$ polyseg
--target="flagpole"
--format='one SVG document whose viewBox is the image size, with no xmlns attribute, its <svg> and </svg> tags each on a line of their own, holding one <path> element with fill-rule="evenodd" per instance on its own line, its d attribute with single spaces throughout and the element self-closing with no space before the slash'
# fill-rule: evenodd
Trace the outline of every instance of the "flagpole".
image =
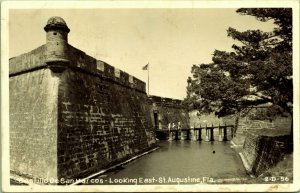
<svg viewBox="0 0 300 193">
<path fill-rule="evenodd" d="M 148 61 L 148 95 L 150 95 L 149 90 L 149 76 L 150 66 Z"/>
</svg>

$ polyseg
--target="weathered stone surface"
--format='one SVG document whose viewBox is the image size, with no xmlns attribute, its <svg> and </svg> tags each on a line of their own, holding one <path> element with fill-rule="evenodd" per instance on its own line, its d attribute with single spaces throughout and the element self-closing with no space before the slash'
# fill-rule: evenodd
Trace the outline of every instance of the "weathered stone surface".
<svg viewBox="0 0 300 193">
<path fill-rule="evenodd" d="M 270 129 L 283 129 L 290 130 L 291 126 L 292 120 L 290 116 L 285 117 L 283 116 L 277 116 L 272 118 L 272 120 L 266 119 L 260 119 L 260 120 L 249 117 L 257 111 L 254 107 L 248 114 L 241 116 L 240 115 L 237 132 L 242 132 L 246 130 L 251 130 Z M 226 121 L 226 124 L 235 124 L 235 115 L 231 115 L 222 118 L 225 123 Z"/>
<path fill-rule="evenodd" d="M 289 140 L 289 136 L 284 135 L 282 136 L 269 136 L 257 134 L 253 132 L 245 132 L 246 136 L 242 152 L 241 152 L 243 156 L 246 160 L 249 167 L 251 173 L 257 176 L 268 169 L 274 167 L 277 163 L 283 159 L 284 155 L 292 149 L 291 144 L 293 144 Z"/>
<path fill-rule="evenodd" d="M 35 177 L 52 178 L 56 178 L 57 174 L 57 103 L 59 78 L 48 69 L 43 69 L 20 75 L 11 77 L 10 78 L 9 86 L 10 94 L 9 98 L 10 106 L 10 122 L 9 126 L 10 132 L 10 169 L 15 172 Z"/>
<path fill-rule="evenodd" d="M 49 20 L 45 29 L 47 33 L 46 44 L 26 54 L 10 59 L 10 152 L 11 170 L 23 176 L 50 179 L 85 177 L 90 174 L 110 165 L 130 157 L 146 150 L 155 144 L 155 135 L 149 113 L 149 108 L 145 91 L 145 83 L 130 75 L 88 55 L 68 44 L 67 34 L 69 31 L 63 19 L 55 17 Z"/>
<path fill-rule="evenodd" d="M 45 66 L 46 54 L 46 45 L 43 45 L 39 47 L 31 51 L 32 52 L 25 53 L 21 55 L 10 59 L 9 62 L 9 72 L 10 76 L 14 74 L 18 73 L 32 69 L 41 67 Z"/>
<path fill-rule="evenodd" d="M 181 128 L 185 129 L 190 128 L 189 119 L 188 109 L 183 105 L 181 100 L 177 100 L 169 98 L 162 97 L 156 96 L 149 96 L 148 101 L 150 108 L 150 114 L 152 122 L 155 126 L 156 123 L 157 129 L 168 129 L 169 126 L 173 127 L 173 126 L 177 128 L 179 123 Z M 157 116 L 156 119 L 158 120 L 155 120 L 155 116 Z"/>
<path fill-rule="evenodd" d="M 153 128 L 149 116 L 149 110 L 146 102 L 147 96 L 143 93 L 98 77 L 81 72 L 69 69 L 61 75 L 59 90 L 58 119 L 59 124 L 58 131 L 58 160 L 59 176 L 71 178 L 95 171 L 121 160 L 130 157 L 147 149 L 155 143 Z"/>
</svg>

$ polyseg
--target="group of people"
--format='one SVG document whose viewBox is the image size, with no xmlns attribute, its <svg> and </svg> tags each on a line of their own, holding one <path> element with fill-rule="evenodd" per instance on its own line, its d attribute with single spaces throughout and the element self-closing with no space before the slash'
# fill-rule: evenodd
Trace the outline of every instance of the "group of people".
<svg viewBox="0 0 300 193">
<path fill-rule="evenodd" d="M 177 128 L 179 131 L 181 128 L 181 122 L 178 122 L 176 127 L 176 123 L 168 123 L 168 130 L 175 129 Z"/>
</svg>

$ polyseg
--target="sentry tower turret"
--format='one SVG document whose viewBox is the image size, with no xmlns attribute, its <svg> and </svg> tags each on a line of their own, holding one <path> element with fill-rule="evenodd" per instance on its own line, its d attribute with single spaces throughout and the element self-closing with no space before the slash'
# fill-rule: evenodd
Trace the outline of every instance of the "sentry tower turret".
<svg viewBox="0 0 300 193">
<path fill-rule="evenodd" d="M 54 16 L 56 17 L 51 17 L 47 22 L 46 27 L 45 25 L 44 29 L 46 32 L 46 45 L 47 49 L 46 58 L 46 63 L 49 65 L 55 65 L 53 66 L 61 65 L 64 63 L 69 63 L 68 52 L 68 34 L 70 31 L 65 21 L 60 17 Z"/>
</svg>

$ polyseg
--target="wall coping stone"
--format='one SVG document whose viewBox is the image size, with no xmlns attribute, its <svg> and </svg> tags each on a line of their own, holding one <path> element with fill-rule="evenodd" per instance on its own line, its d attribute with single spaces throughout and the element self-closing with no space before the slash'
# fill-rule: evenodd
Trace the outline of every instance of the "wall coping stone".
<svg viewBox="0 0 300 193">
<path fill-rule="evenodd" d="M 56 65 L 64 65 L 65 68 L 77 69 L 87 73 L 92 74 L 104 79 L 109 80 L 123 86 L 134 89 L 141 92 L 146 93 L 146 83 L 129 74 L 108 64 L 104 61 L 98 60 L 86 54 L 82 51 L 68 44 L 67 56 L 71 62 L 63 64 L 63 62 L 54 60 L 49 62 L 46 58 L 47 50 L 45 44 L 31 51 L 9 59 L 9 75 L 10 77 L 19 75 L 25 73 L 27 73 L 45 68 L 49 68 L 56 62 L 60 63 Z"/>
</svg>

